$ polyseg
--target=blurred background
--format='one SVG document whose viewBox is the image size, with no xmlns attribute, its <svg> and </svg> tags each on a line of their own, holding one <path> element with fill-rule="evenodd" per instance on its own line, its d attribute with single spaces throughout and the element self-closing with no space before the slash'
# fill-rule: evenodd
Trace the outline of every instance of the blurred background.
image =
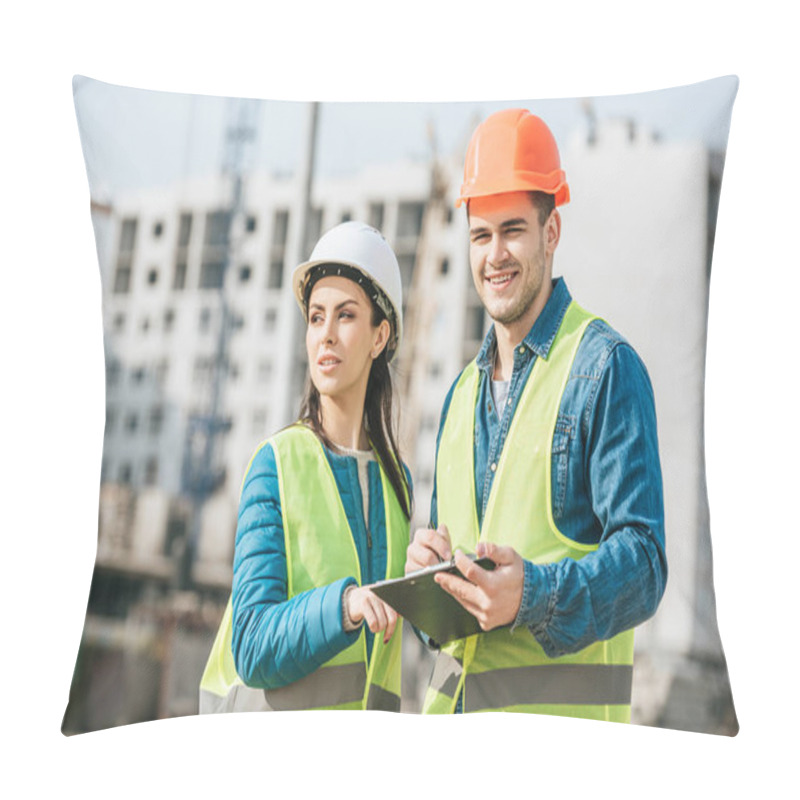
<svg viewBox="0 0 800 800">
<path fill-rule="evenodd" d="M 703 451 L 703 403 L 708 285 L 734 78 L 625 97 L 495 103 L 287 103 L 147 92 L 75 78 L 75 101 L 88 178 L 102 284 L 106 379 L 106 418 L 100 496 L 97 558 L 64 728 L 67 734 L 196 713 L 198 683 L 228 596 L 239 489 L 249 457 L 259 442 L 296 417 L 306 372 L 302 322 L 287 279 L 295 265 L 307 257 L 320 234 L 340 221 L 359 218 L 380 228 L 398 255 L 404 284 L 405 337 L 393 370 L 400 404 L 401 448 L 416 482 L 414 526 L 427 524 L 437 427 L 443 398 L 461 368 L 476 354 L 488 324 L 468 273 L 466 216 L 453 208 L 468 139 L 479 119 L 500 108 L 523 105 L 544 118 L 556 136 L 571 189 L 554 266 L 581 304 L 606 319 L 633 343 L 649 369 L 656 396 L 666 507 L 669 583 L 659 612 L 636 632 L 633 721 L 646 725 L 730 734 L 738 729 L 716 622 Z M 432 660 L 408 631 L 404 649 L 404 711 L 417 712 Z"/>
</svg>

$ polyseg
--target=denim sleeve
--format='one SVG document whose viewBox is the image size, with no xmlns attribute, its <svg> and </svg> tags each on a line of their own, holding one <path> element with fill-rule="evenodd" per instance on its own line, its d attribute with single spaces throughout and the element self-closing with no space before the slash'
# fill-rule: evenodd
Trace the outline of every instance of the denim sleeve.
<svg viewBox="0 0 800 800">
<path fill-rule="evenodd" d="M 606 640 L 652 617 L 664 593 L 667 578 L 662 483 L 657 437 L 654 396 L 644 364 L 625 341 L 615 345 L 588 401 L 580 427 L 584 450 L 583 464 L 588 476 L 592 512 L 601 530 L 598 549 L 579 560 L 568 559 L 539 566 L 526 561 L 522 604 L 514 625 L 526 624 L 550 657 L 578 651 L 596 641 Z"/>
<path fill-rule="evenodd" d="M 266 444 L 257 452 L 248 471 L 241 493 L 234 556 L 232 600 L 232 650 L 237 671 L 245 684 L 257 688 L 276 689 L 291 683 L 312 672 L 357 639 L 358 631 L 344 631 L 341 615 L 342 594 L 347 585 L 356 581 L 353 577 L 310 590 L 288 599 L 286 553 L 275 457 L 270 445 Z"/>
</svg>

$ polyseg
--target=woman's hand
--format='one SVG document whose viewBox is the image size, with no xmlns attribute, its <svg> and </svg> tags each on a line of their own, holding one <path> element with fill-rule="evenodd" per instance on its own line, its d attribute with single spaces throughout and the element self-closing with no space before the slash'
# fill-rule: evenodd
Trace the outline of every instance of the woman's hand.
<svg viewBox="0 0 800 800">
<path fill-rule="evenodd" d="M 372 633 L 384 631 L 384 644 L 388 643 L 394 633 L 397 623 L 397 613 L 373 593 L 367 585 L 363 587 L 356 587 L 348 591 L 345 600 L 348 614 L 353 623 L 359 623 L 364 620 Z"/>
</svg>

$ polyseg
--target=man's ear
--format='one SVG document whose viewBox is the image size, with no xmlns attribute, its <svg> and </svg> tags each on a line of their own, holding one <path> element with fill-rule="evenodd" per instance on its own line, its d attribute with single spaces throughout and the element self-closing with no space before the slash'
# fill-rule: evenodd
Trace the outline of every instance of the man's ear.
<svg viewBox="0 0 800 800">
<path fill-rule="evenodd" d="M 561 218 L 558 210 L 554 209 L 551 213 L 545 225 L 544 231 L 546 252 L 550 254 L 554 253 L 560 240 L 561 226 Z"/>
</svg>

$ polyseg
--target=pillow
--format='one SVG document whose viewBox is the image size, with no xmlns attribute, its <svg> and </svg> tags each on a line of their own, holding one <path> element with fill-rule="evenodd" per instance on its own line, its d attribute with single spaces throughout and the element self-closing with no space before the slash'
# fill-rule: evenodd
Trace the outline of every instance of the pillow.
<svg viewBox="0 0 800 800">
<path fill-rule="evenodd" d="M 88 178 L 103 297 L 106 403 L 97 554 L 86 619 L 62 730 L 66 735 L 197 712 L 198 685 L 228 598 L 239 487 L 251 454 L 260 441 L 296 417 L 305 371 L 300 321 L 288 278 L 322 232 L 345 219 L 361 219 L 381 229 L 397 253 L 409 309 L 422 311 L 415 334 L 429 349 L 424 369 L 398 357 L 398 376 L 420 375 L 422 392 L 401 398 L 404 453 L 414 475 L 415 527 L 427 525 L 439 412 L 451 382 L 480 346 L 488 322 L 470 280 L 464 212 L 453 209 L 468 139 L 478 120 L 501 108 L 526 107 L 545 120 L 556 136 L 573 199 L 561 209 L 563 227 L 555 267 L 581 305 L 601 315 L 632 343 L 647 366 L 655 393 L 665 498 L 669 582 L 656 615 L 637 629 L 632 714 L 636 724 L 734 736 L 738 727 L 715 610 L 703 443 L 703 397 L 709 278 L 729 123 L 738 82 L 734 76 L 643 94 L 607 97 L 468 103 L 298 103 L 163 93 L 117 86 L 76 75 L 75 105 Z M 406 630 L 402 710 L 418 712 L 432 657 Z M 422 229 L 425 209 L 440 189 L 445 202 L 434 230 Z M 227 353 L 227 370 L 221 379 L 213 367 L 218 346 Z M 427 269 L 424 290 L 412 282 Z"/>
</svg>

